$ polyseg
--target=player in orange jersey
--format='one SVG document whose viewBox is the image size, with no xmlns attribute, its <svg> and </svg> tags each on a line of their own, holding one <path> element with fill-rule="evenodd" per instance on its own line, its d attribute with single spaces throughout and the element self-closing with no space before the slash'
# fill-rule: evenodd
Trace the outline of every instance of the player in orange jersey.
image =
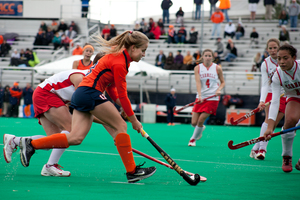
<svg viewBox="0 0 300 200">
<path fill-rule="evenodd" d="M 140 133 L 142 129 L 142 125 L 137 119 L 131 107 L 127 94 L 126 76 L 131 62 L 134 61 L 138 62 L 141 58 L 145 56 L 145 52 L 148 46 L 149 40 L 144 34 L 137 31 L 126 31 L 108 41 L 99 36 L 99 43 L 102 47 L 106 55 L 102 58 L 92 67 L 87 75 L 83 79 L 78 88 L 72 96 L 71 105 L 74 109 L 72 121 L 72 128 L 70 134 L 57 134 L 34 140 L 27 138 L 22 138 L 20 146 L 21 150 L 21 161 L 24 167 L 28 167 L 31 156 L 35 153 L 35 149 L 67 148 L 71 145 L 79 145 L 87 135 L 91 127 L 93 119 L 93 115 L 107 125 L 114 131 L 108 131 L 112 137 L 126 169 L 128 182 L 132 183 L 149 177 L 155 173 L 156 167 L 141 168 L 141 165 L 136 166 L 133 156 L 130 138 L 127 133 L 127 125 L 120 115 L 118 111 L 112 103 L 108 101 L 103 92 L 106 91 L 113 101 L 122 107 L 132 124 L 133 129 Z"/>
<path fill-rule="evenodd" d="M 84 58 L 80 60 L 77 60 L 73 62 L 73 67 L 71 68 L 75 69 L 84 70 L 89 69 L 93 66 L 93 62 L 90 60 L 92 55 L 93 55 L 94 51 L 94 49 L 92 45 L 88 44 L 83 47 L 83 54 Z"/>
</svg>

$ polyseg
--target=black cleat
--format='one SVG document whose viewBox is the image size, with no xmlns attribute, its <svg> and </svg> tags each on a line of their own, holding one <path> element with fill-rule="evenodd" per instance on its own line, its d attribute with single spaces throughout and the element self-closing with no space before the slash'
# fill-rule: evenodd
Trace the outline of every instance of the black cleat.
<svg viewBox="0 0 300 200">
<path fill-rule="evenodd" d="M 21 162 L 24 167 L 28 167 L 29 166 L 29 162 L 31 157 L 35 152 L 35 150 L 31 143 L 32 139 L 26 138 L 21 138 L 20 143 L 20 156 Z"/>
<path fill-rule="evenodd" d="M 132 173 L 126 173 L 127 179 L 128 179 L 128 183 L 134 183 L 141 180 L 145 179 L 153 175 L 156 171 L 156 167 L 142 168 L 140 167 L 144 165 L 145 164 L 140 165 L 136 166 L 136 168 L 135 173 L 131 174 Z"/>
</svg>

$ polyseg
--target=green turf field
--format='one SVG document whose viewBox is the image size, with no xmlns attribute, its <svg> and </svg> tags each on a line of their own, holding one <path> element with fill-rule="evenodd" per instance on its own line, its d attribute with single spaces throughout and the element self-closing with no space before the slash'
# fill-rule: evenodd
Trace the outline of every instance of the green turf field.
<svg viewBox="0 0 300 200">
<path fill-rule="evenodd" d="M 38 150 L 31 160 L 29 168 L 25 168 L 21 165 L 18 151 L 13 154 L 12 162 L 7 165 L 2 154 L 0 158 L 0 189 L 1 193 L 0 199 L 33 199 L 62 199 L 66 200 L 85 199 L 123 199 L 127 200 L 136 199 L 238 199 L 299 199 L 300 193 L 299 188 L 300 172 L 295 169 L 290 173 L 284 173 L 281 169 L 281 141 L 280 136 L 273 138 L 268 145 L 268 152 L 264 161 L 257 161 L 249 157 L 251 146 L 245 147 L 238 150 L 230 150 L 227 146 L 228 140 L 233 140 L 235 144 L 257 137 L 259 133 L 260 127 L 207 126 L 200 141 L 198 141 L 196 147 L 187 147 L 188 142 L 194 128 L 187 124 L 171 126 L 164 124 L 143 124 L 145 130 L 153 140 L 173 158 L 182 169 L 207 177 L 207 182 L 192 186 L 185 182 L 175 171 L 140 156 L 134 154 L 137 165 L 146 160 L 145 166 L 157 166 L 157 171 L 153 176 L 134 184 L 126 183 L 125 169 L 111 138 L 101 125 L 94 124 L 90 132 L 81 145 L 70 147 L 63 155 L 59 164 L 63 166 L 65 170 L 71 171 L 71 177 L 44 177 L 40 175 L 41 169 L 48 159 L 50 151 Z M 38 124 L 36 119 L 0 118 L 0 130 L 1 136 L 6 133 L 20 136 L 39 135 L 44 134 L 42 127 Z M 133 130 L 128 123 L 128 132 L 131 136 L 132 146 L 136 149 L 165 162 L 155 148 L 144 138 Z M 293 167 L 300 156 L 300 140 L 295 136 L 294 147 Z M 4 144 L 1 140 L 0 145 L 2 149 Z"/>
</svg>

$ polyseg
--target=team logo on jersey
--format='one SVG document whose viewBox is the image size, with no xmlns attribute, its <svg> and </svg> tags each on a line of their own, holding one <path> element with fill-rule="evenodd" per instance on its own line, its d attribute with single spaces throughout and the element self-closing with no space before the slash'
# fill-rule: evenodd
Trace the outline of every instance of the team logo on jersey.
<svg viewBox="0 0 300 200">
<path fill-rule="evenodd" d="M 290 89 L 294 89 L 300 87 L 300 82 L 289 83 L 289 81 L 285 81 L 284 84 L 286 88 Z"/>
</svg>

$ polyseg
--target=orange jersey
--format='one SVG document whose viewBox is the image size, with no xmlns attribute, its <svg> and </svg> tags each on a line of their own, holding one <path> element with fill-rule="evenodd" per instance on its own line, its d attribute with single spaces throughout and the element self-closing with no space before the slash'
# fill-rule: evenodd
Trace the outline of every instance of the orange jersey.
<svg viewBox="0 0 300 200">
<path fill-rule="evenodd" d="M 93 66 L 93 62 L 91 60 L 89 64 L 90 65 L 85 66 L 83 63 L 83 59 L 82 58 L 79 62 L 77 69 L 82 70 L 88 70 L 89 69 Z"/>
<path fill-rule="evenodd" d="M 127 95 L 127 91 L 126 76 L 128 72 L 128 69 L 132 60 L 128 53 L 126 49 L 122 53 L 118 54 L 108 54 L 103 57 L 94 65 L 83 79 L 79 86 L 79 87 L 84 86 L 91 87 L 96 89 L 102 92 L 102 94 L 105 90 L 114 102 L 119 98 L 122 106 L 127 116 L 132 116 L 134 113 L 131 107 L 131 104 L 129 100 Z"/>
</svg>

